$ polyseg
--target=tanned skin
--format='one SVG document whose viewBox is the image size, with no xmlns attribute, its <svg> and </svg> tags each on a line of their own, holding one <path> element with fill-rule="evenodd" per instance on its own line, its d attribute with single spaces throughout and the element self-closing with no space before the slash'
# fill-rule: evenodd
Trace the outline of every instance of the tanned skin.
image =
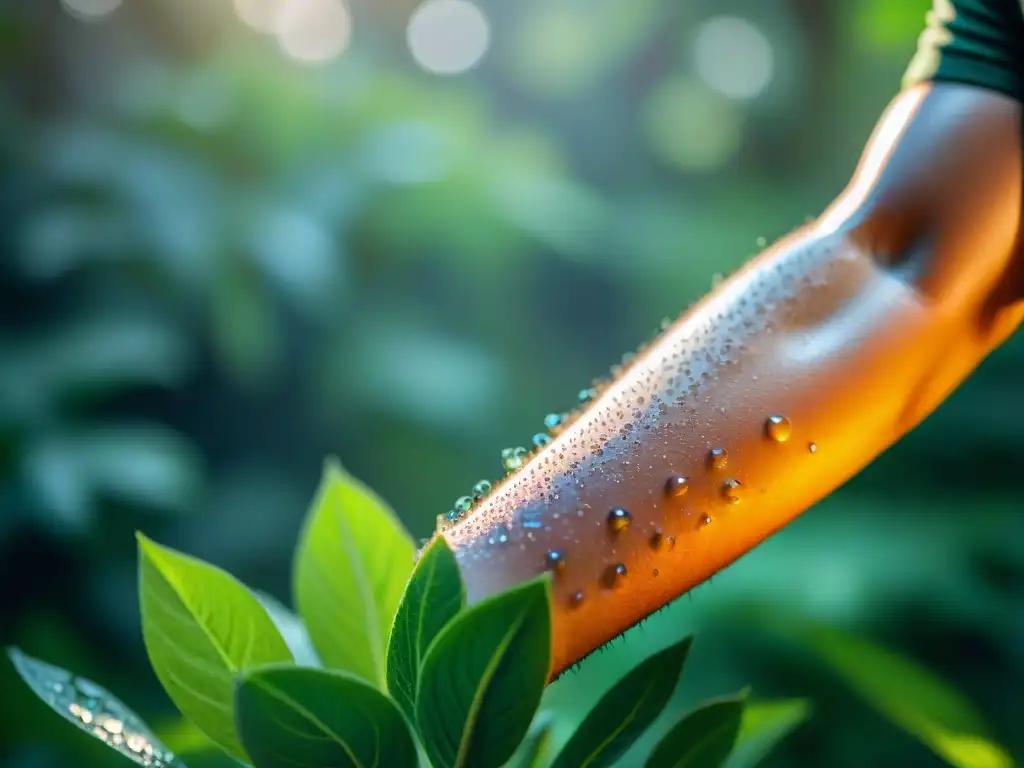
<svg viewBox="0 0 1024 768">
<path fill-rule="evenodd" d="M 818 219 L 768 248 L 694 306 L 572 417 L 554 440 L 491 492 L 467 518 L 444 533 L 458 557 L 471 604 L 546 570 L 554 571 L 552 676 L 732 563 L 854 475 L 932 412 L 1024 319 L 1024 266 L 1020 244 L 1022 184 L 1021 105 L 992 91 L 953 83 L 908 89 L 893 101 L 876 128 L 848 187 Z"/>
</svg>

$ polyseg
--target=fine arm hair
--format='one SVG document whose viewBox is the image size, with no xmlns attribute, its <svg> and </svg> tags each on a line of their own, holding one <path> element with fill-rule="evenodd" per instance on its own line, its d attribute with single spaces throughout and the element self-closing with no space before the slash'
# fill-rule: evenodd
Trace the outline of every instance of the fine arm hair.
<svg viewBox="0 0 1024 768">
<path fill-rule="evenodd" d="M 471 603 L 548 570 L 553 571 L 552 677 L 734 561 L 849 479 L 934 410 L 1020 323 L 1024 314 L 1019 236 L 1022 173 L 1020 104 L 986 89 L 945 83 L 912 87 L 894 99 L 875 129 L 847 188 L 819 218 L 769 247 L 691 308 L 567 419 L 550 442 L 495 488 L 467 517 L 443 533 L 455 551 Z"/>
</svg>

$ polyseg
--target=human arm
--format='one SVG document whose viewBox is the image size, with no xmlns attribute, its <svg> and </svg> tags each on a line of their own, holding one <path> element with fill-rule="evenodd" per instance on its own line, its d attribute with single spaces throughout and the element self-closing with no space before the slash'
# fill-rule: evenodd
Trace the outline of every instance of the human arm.
<svg viewBox="0 0 1024 768">
<path fill-rule="evenodd" d="M 1006 90 L 939 78 L 907 87 L 884 113 L 847 188 L 819 218 L 765 250 L 686 313 L 571 419 L 552 441 L 492 492 L 466 519 L 444 533 L 456 551 L 471 603 L 551 567 L 555 569 L 552 673 L 564 668 L 737 559 L 851 477 L 937 407 L 1024 319 L 1024 269 L 1019 242 L 1022 170 L 1020 102 Z M 769 424 L 771 416 L 784 416 L 792 430 L 785 441 L 771 438 L 783 433 Z M 628 526 L 607 519 L 612 508 L 629 512 Z M 724 466 L 716 467 L 708 453 L 718 447 L 728 452 Z"/>
</svg>

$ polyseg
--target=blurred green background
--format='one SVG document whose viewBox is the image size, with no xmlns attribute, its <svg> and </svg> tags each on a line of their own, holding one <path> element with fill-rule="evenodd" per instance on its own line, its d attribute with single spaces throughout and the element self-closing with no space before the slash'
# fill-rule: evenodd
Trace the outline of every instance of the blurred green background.
<svg viewBox="0 0 1024 768">
<path fill-rule="evenodd" d="M 913 50 L 929 0 L 482 0 L 475 6 L 456 0 L 146 0 L 0 0 L 0 641 L 94 678 L 136 708 L 179 748 L 193 744 L 145 661 L 136 602 L 134 529 L 229 569 L 252 586 L 287 600 L 292 546 L 328 453 L 389 499 L 417 538 L 476 480 L 500 475 L 499 450 L 528 440 L 546 412 L 570 406 L 578 390 L 758 249 L 821 210 L 844 183 Z M 700 631 L 677 706 L 749 685 L 758 696 L 810 696 L 815 718 L 785 743 L 770 765 L 938 766 L 938 759 L 854 698 L 839 680 L 760 634 L 748 608 L 793 611 L 856 629 L 940 672 L 977 703 L 1011 751 L 1024 755 L 1024 471 L 1024 339 L 1017 335 L 936 414 L 851 483 L 766 544 L 553 687 L 550 699 L 570 711 L 641 655 L 694 628 Z M 14 768 L 120 765 L 119 758 L 46 712 L 3 660 L 0 764 Z M 224 765 L 198 753 L 189 766 Z"/>
</svg>

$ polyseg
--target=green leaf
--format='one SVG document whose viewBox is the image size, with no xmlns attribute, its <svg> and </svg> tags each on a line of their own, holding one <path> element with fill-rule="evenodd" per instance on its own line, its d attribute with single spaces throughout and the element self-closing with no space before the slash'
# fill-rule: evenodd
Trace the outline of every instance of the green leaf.
<svg viewBox="0 0 1024 768">
<path fill-rule="evenodd" d="M 548 764 L 545 757 L 553 738 L 554 716 L 548 712 L 540 714 L 533 724 L 527 736 L 519 746 L 506 768 L 539 768 Z"/>
<path fill-rule="evenodd" d="M 733 747 L 739 730 L 746 692 L 735 696 L 713 700 L 705 703 L 683 717 L 657 744 L 645 764 L 646 768 L 721 768 Z"/>
<path fill-rule="evenodd" d="M 807 719 L 810 713 L 809 701 L 802 699 L 787 700 L 748 703 L 744 709 L 736 745 L 726 763 L 727 768 L 751 768 L 761 762 L 773 748 L 797 727 Z"/>
<path fill-rule="evenodd" d="M 235 704 L 238 732 L 255 768 L 368 768 L 372 766 L 415 768 L 418 762 L 417 748 L 405 720 L 393 701 L 371 685 L 347 673 L 283 665 L 271 665 L 247 673 L 237 686 Z"/>
<path fill-rule="evenodd" d="M 455 558 L 444 537 L 438 535 L 425 549 L 414 569 L 397 612 L 390 636 L 387 657 L 387 682 L 389 692 L 411 720 L 415 719 L 415 702 L 419 671 L 428 646 L 442 629 L 465 605 L 465 590 Z"/>
<path fill-rule="evenodd" d="M 550 672 L 550 607 L 548 574 L 480 602 L 460 614 L 440 632 L 428 649 L 422 668 L 416 704 L 416 720 L 426 753 L 436 768 L 491 768 L 503 765 L 512 755 L 527 732 L 540 700 Z"/>
<path fill-rule="evenodd" d="M 26 655 L 16 648 L 9 648 L 7 652 L 17 672 L 37 696 L 64 718 L 137 764 L 151 768 L 185 768 L 184 764 L 154 736 L 151 730 L 137 715 L 118 699 L 96 683 Z"/>
<path fill-rule="evenodd" d="M 948 763 L 959 768 L 1011 768 L 1014 764 L 1009 754 L 989 737 L 987 727 L 980 713 L 956 691 L 927 670 L 887 649 L 828 627 L 801 621 L 788 636 L 809 648 L 841 675 L 854 690 L 886 717 L 920 740 Z"/>
<path fill-rule="evenodd" d="M 415 545 L 398 520 L 385 503 L 370 490 L 343 470 L 337 462 L 328 460 L 320 487 L 304 528 L 296 557 L 294 578 L 295 602 L 323 662 L 327 666 L 348 671 L 378 685 L 384 684 L 387 639 L 414 561 Z"/>
<path fill-rule="evenodd" d="M 629 672 L 606 693 L 589 713 L 553 762 L 553 768 L 602 768 L 613 764 L 643 733 L 664 709 L 676 687 L 692 642 L 692 637 L 688 637 L 680 642 L 652 655 Z"/>
<path fill-rule="evenodd" d="M 247 759 L 235 732 L 232 709 L 234 680 L 240 671 L 264 664 L 293 660 L 286 644 L 266 612 L 251 592 L 229 574 L 208 564 L 159 545 L 139 534 L 140 605 L 145 646 L 155 673 L 172 700 L 210 739 L 231 754 L 243 760 Z"/>
</svg>

